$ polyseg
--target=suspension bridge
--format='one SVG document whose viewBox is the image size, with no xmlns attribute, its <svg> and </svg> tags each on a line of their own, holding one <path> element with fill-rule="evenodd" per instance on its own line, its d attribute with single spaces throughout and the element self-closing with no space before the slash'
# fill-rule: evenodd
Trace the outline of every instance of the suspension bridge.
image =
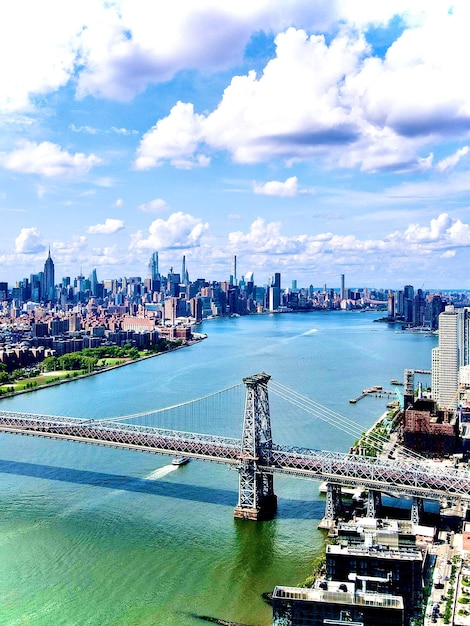
<svg viewBox="0 0 470 626">
<path fill-rule="evenodd" d="M 241 438 L 210 434 L 201 434 L 134 423 L 152 414 L 169 413 L 181 408 L 190 409 L 196 404 L 204 405 L 210 400 L 237 386 L 188 402 L 155 411 L 105 419 L 92 419 L 0 411 L 0 432 L 70 441 L 163 455 L 182 456 L 226 465 L 239 472 L 239 495 L 234 514 L 237 518 L 258 520 L 272 517 L 278 507 L 273 482 L 275 474 L 285 474 L 300 478 L 327 481 L 326 520 L 335 519 L 341 505 L 341 486 L 368 489 L 367 516 L 376 517 L 382 492 L 412 497 L 412 520 L 418 522 L 422 511 L 424 498 L 462 503 L 466 506 L 470 501 L 470 471 L 432 465 L 418 455 L 404 450 L 402 459 L 388 459 L 282 445 L 273 442 L 268 389 L 279 397 L 289 401 L 295 408 L 311 414 L 355 437 L 361 434 L 362 428 L 349 419 L 274 381 L 264 372 L 243 379 L 245 403 Z M 380 448 L 386 440 L 372 432 L 367 442 Z"/>
</svg>

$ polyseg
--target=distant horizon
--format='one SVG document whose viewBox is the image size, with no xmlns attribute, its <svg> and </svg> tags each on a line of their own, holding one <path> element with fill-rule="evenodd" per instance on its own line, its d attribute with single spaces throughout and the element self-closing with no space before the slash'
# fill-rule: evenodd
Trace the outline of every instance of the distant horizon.
<svg viewBox="0 0 470 626">
<path fill-rule="evenodd" d="M 404 285 L 410 285 L 414 287 L 415 292 L 419 289 L 426 293 L 470 293 L 470 288 L 452 287 L 444 287 L 438 288 L 432 287 L 418 286 L 411 281 L 407 281 L 397 287 L 389 286 L 381 286 L 365 284 L 359 285 L 349 285 L 347 282 L 347 275 L 345 275 L 345 288 L 351 290 L 364 290 L 391 291 L 396 292 L 403 289 Z M 297 289 L 309 289 L 312 284 L 314 291 L 322 291 L 326 285 L 327 289 L 332 289 L 338 292 L 341 288 L 341 282 L 337 284 L 324 281 L 316 285 L 312 283 L 304 284 L 295 278 L 287 280 L 280 271 L 281 277 L 281 290 L 291 289 L 293 281 L 297 282 Z M 85 272 L 81 275 L 87 280 L 94 269 L 96 269 L 98 277 L 98 282 L 103 283 L 109 280 L 120 280 L 139 277 L 143 283 L 148 276 L 147 268 L 146 273 L 124 274 L 114 276 L 100 277 L 98 268 L 92 268 L 89 273 Z M 31 272 L 26 275 L 11 281 L 6 280 L 0 274 L 0 282 L 7 282 L 9 290 L 17 283 L 26 278 L 29 280 L 31 275 L 43 271 L 44 265 L 41 269 Z M 190 283 L 202 279 L 209 283 L 214 282 L 227 282 L 231 279 L 229 274 L 226 278 L 216 278 L 205 276 L 190 277 Z M 55 267 L 55 284 L 60 285 L 63 278 L 70 278 L 71 284 L 81 274 L 62 276 L 58 277 L 57 271 Z M 255 276 L 254 284 L 261 287 L 267 287 L 269 283 L 269 278 L 275 273 L 269 274 L 267 279 L 261 282 L 257 281 Z M 166 277 L 169 273 L 161 270 L 160 274 Z M 174 273 L 178 274 L 182 273 L 173 266 Z M 237 279 L 237 285 L 245 274 L 242 274 Z M 51 259 L 54 261 L 52 254 Z M 341 281 L 341 273 L 339 277 Z"/>
</svg>

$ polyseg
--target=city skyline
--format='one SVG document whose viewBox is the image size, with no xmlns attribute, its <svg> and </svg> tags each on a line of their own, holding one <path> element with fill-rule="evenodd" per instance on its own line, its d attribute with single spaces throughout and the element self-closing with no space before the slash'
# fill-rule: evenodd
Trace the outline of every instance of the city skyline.
<svg viewBox="0 0 470 626">
<path fill-rule="evenodd" d="M 0 279 L 11 285 L 43 267 L 49 248 L 59 277 L 97 271 L 100 279 L 129 275 L 145 276 L 150 255 L 157 249 L 162 274 L 183 257 L 191 276 L 226 281 L 236 254 L 238 277 L 252 271 L 261 285 L 278 271 L 285 283 L 339 285 L 341 273 L 347 276 L 346 286 L 395 287 L 409 283 L 428 289 L 469 289 L 470 235 L 469 206 L 470 98 L 464 82 L 469 6 L 465 1 L 365 2 L 295 2 L 203 3 L 133 3 L 128 0 L 63 4 L 52 0 L 40 4 L 28 0 L 2 9 L 0 48 L 9 61 L 0 72 L 0 218 Z"/>
</svg>

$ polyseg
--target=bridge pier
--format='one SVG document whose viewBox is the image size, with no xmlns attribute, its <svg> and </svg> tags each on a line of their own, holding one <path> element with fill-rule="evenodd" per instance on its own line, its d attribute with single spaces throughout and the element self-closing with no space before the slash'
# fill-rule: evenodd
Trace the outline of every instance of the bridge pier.
<svg viewBox="0 0 470 626">
<path fill-rule="evenodd" d="M 341 485 L 331 483 L 327 483 L 326 500 L 325 509 L 325 513 L 324 520 L 336 520 L 341 513 L 342 509 L 342 498 Z"/>
<path fill-rule="evenodd" d="M 368 494 L 366 517 L 371 518 L 377 518 L 381 516 L 381 510 L 382 506 L 381 497 L 381 492 L 375 490 L 369 489 Z"/>
<path fill-rule="evenodd" d="M 273 517 L 277 509 L 277 499 L 273 487 L 273 475 L 262 469 L 272 465 L 272 440 L 267 383 L 271 377 L 267 374 L 261 373 L 243 379 L 246 389 L 246 395 L 239 469 L 239 494 L 238 503 L 234 511 L 234 518 L 254 520 L 269 519 Z"/>
<path fill-rule="evenodd" d="M 412 499 L 411 516 L 411 520 L 413 524 L 421 524 L 424 511 L 424 503 L 423 498 L 414 496 Z"/>
</svg>

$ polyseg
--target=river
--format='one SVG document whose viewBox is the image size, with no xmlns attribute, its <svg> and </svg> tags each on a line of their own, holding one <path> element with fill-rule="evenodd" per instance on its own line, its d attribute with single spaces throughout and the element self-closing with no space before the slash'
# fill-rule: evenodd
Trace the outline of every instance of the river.
<svg viewBox="0 0 470 626">
<path fill-rule="evenodd" d="M 0 435 L 0 624 L 10 626 L 106 626 L 128 625 L 198 626 L 200 614 L 255 626 L 269 626 L 272 612 L 261 596 L 278 584 L 296 585 L 307 577 L 312 559 L 323 551 L 323 534 L 316 529 L 325 507 L 318 493 L 318 483 L 287 477 L 274 477 L 279 509 L 275 520 L 259 523 L 233 520 L 233 509 L 237 502 L 238 474 L 222 466 L 196 461 L 174 470 L 167 457 L 36 438 Z M 209 320 L 197 328 L 209 337 L 196 345 L 89 378 L 0 401 L 0 409 L 97 418 L 136 413 L 197 398 L 240 382 L 243 377 L 265 370 L 272 378 L 368 428 L 383 411 L 387 400 L 368 397 L 353 405 L 348 402 L 364 388 L 377 384 L 389 389 L 391 378 L 403 379 L 404 368 L 430 369 L 435 337 L 395 332 L 394 326 L 374 322 L 378 314 L 353 312 L 316 312 Z M 275 411 L 272 403 L 271 414 L 274 442 L 346 452 L 352 437 L 300 411 Z M 243 416 L 227 406 L 227 412 L 207 415 L 199 431 L 240 436 Z"/>
</svg>

